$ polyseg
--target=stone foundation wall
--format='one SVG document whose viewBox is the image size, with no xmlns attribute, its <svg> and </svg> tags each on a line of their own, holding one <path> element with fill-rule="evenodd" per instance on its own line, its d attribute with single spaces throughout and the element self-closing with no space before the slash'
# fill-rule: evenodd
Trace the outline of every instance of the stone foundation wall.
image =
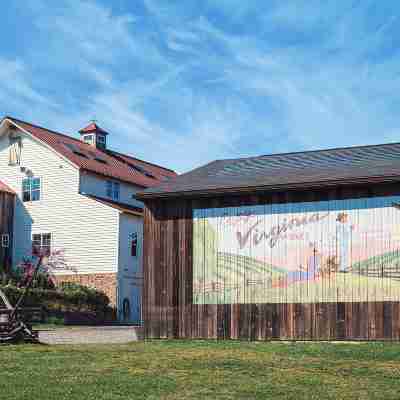
<svg viewBox="0 0 400 400">
<path fill-rule="evenodd" d="M 76 283 L 87 286 L 94 287 L 99 290 L 103 291 L 109 298 L 111 306 L 116 306 L 117 282 L 117 273 L 98 273 L 96 274 L 82 274 L 60 275 L 55 276 L 56 285 L 62 282 L 71 282 Z"/>
</svg>

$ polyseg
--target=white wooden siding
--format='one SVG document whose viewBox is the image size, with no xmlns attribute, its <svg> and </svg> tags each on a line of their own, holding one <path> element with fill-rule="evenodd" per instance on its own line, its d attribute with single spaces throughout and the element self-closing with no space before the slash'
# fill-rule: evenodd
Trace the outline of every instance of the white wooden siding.
<svg viewBox="0 0 400 400">
<path fill-rule="evenodd" d="M 142 264 L 143 242 L 143 218 L 126 213 L 121 213 L 119 219 L 119 263 L 120 271 L 130 276 L 142 277 Z M 131 255 L 131 233 L 137 233 L 138 242 L 137 251 L 137 256 L 135 257 Z"/>
<path fill-rule="evenodd" d="M 15 221 L 14 263 L 18 263 L 25 256 L 31 253 L 31 233 L 52 233 L 52 249 L 64 249 L 68 264 L 76 269 L 78 273 L 118 272 L 118 237 L 119 211 L 79 194 L 79 170 L 59 155 L 27 135 L 23 134 L 22 144 L 23 144 L 21 165 L 30 169 L 34 175 L 42 178 L 41 200 L 33 202 L 21 203 L 22 180 L 26 175 L 20 171 L 20 166 L 8 166 L 8 137 L 0 137 L 0 179 L 16 191 L 18 197 Z"/>
<path fill-rule="evenodd" d="M 89 194 L 92 195 L 107 199 L 106 186 L 107 180 L 115 181 L 120 183 L 120 197 L 118 201 L 122 203 L 128 204 L 139 207 L 143 207 L 143 203 L 131 197 L 141 189 L 137 186 L 133 185 L 110 178 L 103 177 L 89 172 L 83 171 L 81 174 L 80 189 L 81 193 Z"/>
<path fill-rule="evenodd" d="M 138 322 L 141 318 L 140 314 L 141 304 L 141 297 L 143 285 L 143 270 L 142 266 L 143 248 L 143 219 L 127 213 L 121 213 L 119 220 L 119 262 L 118 285 L 118 315 L 120 320 L 123 320 L 122 309 L 122 303 L 125 298 L 129 299 L 131 306 L 131 322 Z M 137 233 L 138 242 L 137 243 L 137 257 L 131 255 L 131 233 Z"/>
</svg>

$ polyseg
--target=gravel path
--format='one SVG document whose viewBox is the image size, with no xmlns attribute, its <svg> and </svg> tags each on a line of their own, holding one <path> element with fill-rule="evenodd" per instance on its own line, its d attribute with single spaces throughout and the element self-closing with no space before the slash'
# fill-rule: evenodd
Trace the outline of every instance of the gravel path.
<svg viewBox="0 0 400 400">
<path fill-rule="evenodd" d="M 142 328 L 133 326 L 98 326 L 94 327 L 72 327 L 60 328 L 49 330 L 39 330 L 39 340 L 43 343 L 54 345 L 55 344 L 109 344 L 126 343 L 138 340 L 141 338 Z"/>
</svg>

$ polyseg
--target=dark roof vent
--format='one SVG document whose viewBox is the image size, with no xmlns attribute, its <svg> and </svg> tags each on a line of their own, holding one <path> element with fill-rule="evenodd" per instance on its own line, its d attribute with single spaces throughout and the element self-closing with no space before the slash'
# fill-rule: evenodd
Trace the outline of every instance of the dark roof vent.
<svg viewBox="0 0 400 400">
<path fill-rule="evenodd" d="M 82 151 L 79 147 L 72 143 L 63 142 L 62 144 L 70 151 L 75 154 L 81 157 L 89 159 L 89 156 Z"/>
<path fill-rule="evenodd" d="M 144 174 L 146 176 L 153 179 L 156 179 L 156 177 L 152 174 L 149 172 L 145 171 Z"/>
<path fill-rule="evenodd" d="M 106 164 L 107 164 L 107 161 L 106 160 L 101 158 L 95 157 L 94 160 L 101 163 Z"/>
<path fill-rule="evenodd" d="M 81 157 L 89 159 L 89 157 L 85 154 L 79 151 L 73 151 L 73 153 Z"/>
</svg>

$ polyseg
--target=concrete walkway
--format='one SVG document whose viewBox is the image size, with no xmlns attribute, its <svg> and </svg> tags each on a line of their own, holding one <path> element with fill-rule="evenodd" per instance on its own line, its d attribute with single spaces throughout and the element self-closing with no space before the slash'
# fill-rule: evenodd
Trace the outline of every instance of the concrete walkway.
<svg viewBox="0 0 400 400">
<path fill-rule="evenodd" d="M 52 345 L 57 344 L 111 344 L 126 343 L 139 340 L 142 336 L 142 327 L 134 326 L 98 326 L 94 327 L 69 327 L 44 330 L 39 330 L 39 340 L 43 343 Z"/>
</svg>

